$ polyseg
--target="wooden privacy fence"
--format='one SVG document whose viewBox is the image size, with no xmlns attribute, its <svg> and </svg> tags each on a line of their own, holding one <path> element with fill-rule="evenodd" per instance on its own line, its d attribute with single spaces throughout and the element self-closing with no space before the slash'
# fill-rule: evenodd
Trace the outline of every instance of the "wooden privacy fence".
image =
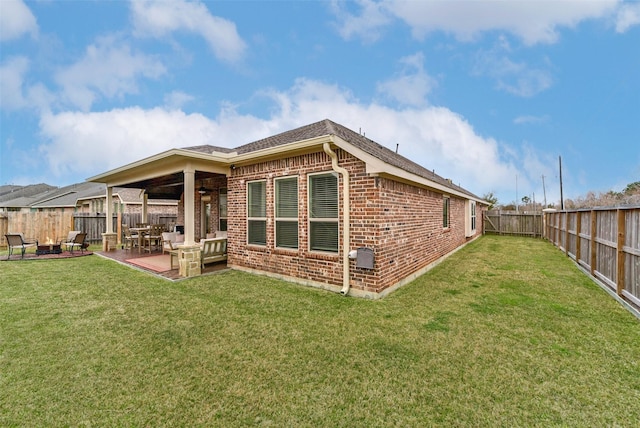
<svg viewBox="0 0 640 428">
<path fill-rule="evenodd" d="M 640 207 L 565 211 L 545 213 L 545 237 L 562 250 L 580 265 L 622 297 L 640 307 Z"/>
<path fill-rule="evenodd" d="M 72 230 L 73 222 L 73 212 L 7 212 L 0 214 L 0 244 L 3 248 L 7 246 L 5 234 L 10 233 L 22 233 L 24 237 L 36 239 L 43 243 L 49 240 L 55 241 L 67 236 L 68 231 Z"/>
<path fill-rule="evenodd" d="M 543 231 L 543 218 L 540 213 L 512 212 L 492 210 L 485 212 L 483 222 L 483 232 L 487 234 L 512 235 L 538 237 L 542 237 Z"/>
<path fill-rule="evenodd" d="M 87 240 L 94 242 L 102 242 L 102 234 L 106 232 L 106 214 L 99 214 L 77 213 L 74 216 L 74 230 L 80 230 L 87 233 Z M 134 228 L 137 224 L 142 222 L 141 214 L 122 214 L 118 213 L 113 215 L 112 220 L 112 230 L 117 233 L 120 238 L 122 237 L 121 228 L 122 223 Z M 171 224 L 175 225 L 177 217 L 175 215 L 159 214 L 153 214 L 149 213 L 147 216 L 147 223 L 152 224 L 163 224 L 167 226 Z M 122 242 L 119 238 L 117 242 Z"/>
<path fill-rule="evenodd" d="M 94 243 L 102 242 L 102 235 L 106 230 L 106 216 L 102 214 L 96 214 L 65 212 L 9 212 L 0 214 L 0 246 L 5 248 L 7 244 L 5 234 L 10 233 L 22 233 L 26 237 L 36 239 L 40 242 L 54 241 L 65 238 L 70 230 L 79 230 L 87 233 L 87 241 Z M 141 214 L 119 213 L 112 218 L 112 230 L 120 235 L 122 222 L 132 227 L 141 222 Z M 177 219 L 176 215 L 156 214 L 149 213 L 147 218 L 148 223 L 169 225 L 175 223 Z"/>
</svg>

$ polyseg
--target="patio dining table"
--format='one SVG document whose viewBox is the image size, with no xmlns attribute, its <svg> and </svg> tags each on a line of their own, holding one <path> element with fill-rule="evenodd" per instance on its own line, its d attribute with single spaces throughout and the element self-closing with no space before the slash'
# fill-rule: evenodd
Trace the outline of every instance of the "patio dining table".
<svg viewBox="0 0 640 428">
<path fill-rule="evenodd" d="M 145 233 L 143 232 L 149 232 L 150 228 L 150 226 L 145 226 L 147 227 L 132 227 L 128 229 L 133 233 L 137 233 L 138 237 L 138 248 L 139 254 L 141 253 L 142 249 L 143 241 Z"/>
</svg>

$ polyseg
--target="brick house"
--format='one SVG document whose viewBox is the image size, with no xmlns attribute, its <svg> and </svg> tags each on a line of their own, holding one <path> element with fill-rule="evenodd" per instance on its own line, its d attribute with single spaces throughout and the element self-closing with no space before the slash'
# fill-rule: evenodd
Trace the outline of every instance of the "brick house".
<svg viewBox="0 0 640 428">
<path fill-rule="evenodd" d="M 440 260 L 481 234 L 480 220 L 487 203 L 475 195 L 402 156 L 347 128 L 327 119 L 232 149 L 206 145 L 171 150 L 94 177 L 88 180 L 107 184 L 107 193 L 115 186 L 144 188 L 149 198 L 179 198 L 177 222 L 185 225 L 185 247 L 193 245 L 209 231 L 226 230 L 228 241 L 228 267 L 277 277 L 356 296 L 375 298 L 383 296 L 420 275 Z"/>
</svg>

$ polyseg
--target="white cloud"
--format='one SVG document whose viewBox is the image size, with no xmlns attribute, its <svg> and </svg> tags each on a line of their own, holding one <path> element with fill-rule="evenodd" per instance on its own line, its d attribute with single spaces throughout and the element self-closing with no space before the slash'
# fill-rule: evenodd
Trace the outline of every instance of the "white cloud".
<svg viewBox="0 0 640 428">
<path fill-rule="evenodd" d="M 38 27 L 36 19 L 24 2 L 20 0 L 2 0 L 0 3 L 0 41 L 4 42 L 9 40 L 16 39 L 26 34 L 30 34 L 32 37 L 36 37 L 38 33 Z"/>
<path fill-rule="evenodd" d="M 188 114 L 175 110 L 164 110 L 159 108 L 148 110 L 134 107 L 103 112 L 65 112 L 57 114 L 44 114 L 40 121 L 41 133 L 49 142 L 40 147 L 41 153 L 45 156 L 53 174 L 57 176 L 73 173 L 84 173 L 89 175 L 158 153 L 171 148 L 211 143 L 216 137 L 216 127 L 214 122 L 199 114 Z"/>
<path fill-rule="evenodd" d="M 198 114 L 187 114 L 178 110 L 129 108 L 95 113 L 70 112 L 43 115 L 40 125 L 42 134 L 49 141 L 40 148 L 53 173 L 58 176 L 79 172 L 91 176 L 171 148 L 205 144 L 233 147 L 326 118 L 332 119 L 356 131 L 361 130 L 369 137 L 393 150 L 399 143 L 399 153 L 478 194 L 491 190 L 499 192 L 510 189 L 517 170 L 514 158 L 496 140 L 478 135 L 470 124 L 462 117 L 446 108 L 438 107 L 420 107 L 398 111 L 376 103 L 365 104 L 358 101 L 349 91 L 336 85 L 300 78 L 289 90 L 264 92 L 274 105 L 273 115 L 265 119 L 239 113 L 229 105 L 214 119 Z"/>
<path fill-rule="evenodd" d="M 162 37 L 177 31 L 184 31 L 194 33 L 204 38 L 217 58 L 229 62 L 237 62 L 242 58 L 246 49 L 246 44 L 239 35 L 234 23 L 225 19 L 212 15 L 205 4 L 198 1 L 190 2 L 181 0 L 163 1 L 132 1 L 131 6 L 136 34 L 143 36 Z"/>
<path fill-rule="evenodd" d="M 526 97 L 531 97 L 549 88 L 553 83 L 553 78 L 550 71 L 546 69 L 533 67 L 523 61 L 517 62 L 508 57 L 507 54 L 510 49 L 502 40 L 498 40 L 498 42 L 493 49 L 479 51 L 476 56 L 473 71 L 475 74 L 488 76 L 492 78 L 496 81 L 496 88 L 517 96 Z"/>
<path fill-rule="evenodd" d="M 27 71 L 29 67 L 29 60 L 25 57 L 14 57 L 9 59 L 0 66 L 0 92 L 2 95 L 0 98 L 0 107 L 4 110 L 14 110 L 22 108 L 26 106 L 27 102 L 23 96 L 22 89 L 24 79 L 24 75 Z"/>
<path fill-rule="evenodd" d="M 30 61 L 27 57 L 17 56 L 10 58 L 0 66 L 0 109 L 10 111 L 28 108 L 33 108 L 40 111 L 48 109 L 54 98 L 52 94 L 40 83 L 30 86 L 25 86 L 25 77 L 30 68 Z"/>
<path fill-rule="evenodd" d="M 56 74 L 55 80 L 63 89 L 62 98 L 85 111 L 89 109 L 99 96 L 110 98 L 122 97 L 126 94 L 136 93 L 138 89 L 136 79 L 141 76 L 155 79 L 165 73 L 165 68 L 161 62 L 150 56 L 133 52 L 127 44 L 123 43 L 114 37 L 104 37 L 98 39 L 96 43 L 87 47 L 84 57 L 74 64 Z"/>
<path fill-rule="evenodd" d="M 616 22 L 616 32 L 621 33 L 626 32 L 630 27 L 640 24 L 640 3 L 633 4 L 623 4 L 618 11 Z"/>
<path fill-rule="evenodd" d="M 551 1 L 524 0 L 520 1 L 492 1 L 486 0 L 432 1 L 383 0 L 378 2 L 368 1 L 359 2 L 362 9 L 360 14 L 349 14 L 344 8 L 339 10 L 342 16 L 340 19 L 348 30 L 341 32 L 343 37 L 357 35 L 366 39 L 370 32 L 379 33 L 383 26 L 392 22 L 390 17 L 398 18 L 410 26 L 414 37 L 421 39 L 431 32 L 440 31 L 454 35 L 458 40 L 470 41 L 483 33 L 493 31 L 503 31 L 519 37 L 525 44 L 552 43 L 557 40 L 559 27 L 573 28 L 584 20 L 602 18 L 606 17 L 615 11 L 618 0 L 577 1 L 573 0 Z"/>
<path fill-rule="evenodd" d="M 194 97 L 186 93 L 179 91 L 174 91 L 164 96 L 164 102 L 165 106 L 169 109 L 180 109 L 186 104 L 194 100 Z"/>
<path fill-rule="evenodd" d="M 377 91 L 383 94 L 389 98 L 399 103 L 412 106 L 419 106 L 427 104 L 427 96 L 437 84 L 436 80 L 427 74 L 424 69 L 424 54 L 420 52 L 413 55 L 401 58 L 400 62 L 404 69 L 391 79 L 377 84 Z"/>
<path fill-rule="evenodd" d="M 383 3 L 370 0 L 357 0 L 353 3 L 361 7 L 361 13 L 357 15 L 351 13 L 346 9 L 350 6 L 349 2 L 341 2 L 334 0 L 331 3 L 332 10 L 337 20 L 335 26 L 339 34 L 344 38 L 348 40 L 354 37 L 359 37 L 368 42 L 373 42 L 381 37 L 382 28 L 393 22 L 391 16 L 384 10 Z"/>
</svg>

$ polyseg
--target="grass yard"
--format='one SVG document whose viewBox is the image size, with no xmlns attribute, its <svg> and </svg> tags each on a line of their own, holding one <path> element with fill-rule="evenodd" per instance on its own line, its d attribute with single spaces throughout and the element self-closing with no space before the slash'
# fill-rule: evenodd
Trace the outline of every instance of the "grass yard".
<svg viewBox="0 0 640 428">
<path fill-rule="evenodd" d="M 96 256 L 62 260 L 0 262 L 0 426 L 347 426 L 351 427 L 402 426 L 637 426 L 640 416 L 640 323 L 547 242 L 532 239 L 486 236 L 462 249 L 433 270 L 384 299 L 371 302 L 235 271 L 174 283 L 162 280 Z"/>
</svg>

